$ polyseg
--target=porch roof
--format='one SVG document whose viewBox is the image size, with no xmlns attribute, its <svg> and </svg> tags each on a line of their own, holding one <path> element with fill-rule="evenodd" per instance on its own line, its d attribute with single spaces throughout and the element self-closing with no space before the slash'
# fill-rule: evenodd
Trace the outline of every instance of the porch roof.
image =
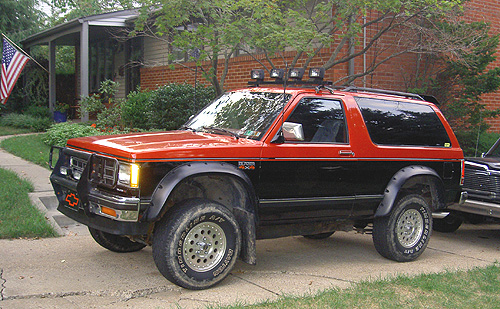
<svg viewBox="0 0 500 309">
<path fill-rule="evenodd" d="M 133 9 L 131 10 L 125 10 L 77 18 L 62 24 L 50 28 L 28 37 L 21 41 L 21 42 L 26 49 L 36 45 L 46 45 L 50 42 L 54 42 L 58 45 L 73 45 L 78 44 L 83 23 L 92 26 L 115 27 L 125 27 L 140 14 L 138 9 Z"/>
</svg>

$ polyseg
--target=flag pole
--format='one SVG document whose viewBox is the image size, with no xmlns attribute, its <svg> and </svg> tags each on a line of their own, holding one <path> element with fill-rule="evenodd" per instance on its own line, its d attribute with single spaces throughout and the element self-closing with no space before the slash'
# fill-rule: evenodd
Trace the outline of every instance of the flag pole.
<svg viewBox="0 0 500 309">
<path fill-rule="evenodd" d="M 10 40 L 7 36 L 2 33 L 1 32 L 2 37 L 8 41 L 9 43 L 15 47 L 27 57 L 31 60 L 33 61 L 45 71 L 48 73 L 49 73 L 49 71 L 39 63 L 32 57 L 26 52 L 16 44 Z"/>
</svg>

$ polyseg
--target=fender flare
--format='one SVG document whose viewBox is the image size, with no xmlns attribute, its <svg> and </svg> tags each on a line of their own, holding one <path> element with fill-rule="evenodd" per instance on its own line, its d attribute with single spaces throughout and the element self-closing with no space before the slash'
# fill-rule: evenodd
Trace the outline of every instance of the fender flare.
<svg viewBox="0 0 500 309">
<path fill-rule="evenodd" d="M 233 165 L 225 162 L 192 162 L 178 166 L 165 175 L 158 185 L 153 193 L 150 206 L 145 216 L 144 220 L 152 222 L 159 219 L 163 211 L 163 209 L 170 195 L 181 182 L 189 177 L 214 174 L 230 176 L 234 178 L 244 186 L 247 192 L 248 202 L 240 207 L 234 207 L 232 211 L 236 218 L 242 232 L 242 245 L 240 253 L 240 258 L 245 262 L 252 265 L 256 265 L 256 234 L 257 216 L 256 212 L 257 202 L 257 197 L 252 182 L 246 174 Z"/>
<path fill-rule="evenodd" d="M 442 193 L 444 189 L 441 178 L 436 171 L 426 166 L 408 166 L 401 169 L 392 177 L 387 186 L 384 192 L 384 196 L 375 213 L 374 217 L 380 217 L 387 216 L 391 211 L 401 189 L 407 181 L 413 177 L 420 176 L 430 176 L 436 178 L 439 182 L 440 186 L 439 186 L 438 190 Z M 433 195 L 433 199 L 435 198 Z"/>
<path fill-rule="evenodd" d="M 236 168 L 234 165 L 222 162 L 192 162 L 178 166 L 173 169 L 163 177 L 152 194 L 151 204 L 144 218 L 147 221 L 157 221 L 163 210 L 164 205 L 171 194 L 179 183 L 188 178 L 196 175 L 219 174 L 223 174 L 231 176 L 242 181 L 248 191 L 252 206 L 257 206 L 256 205 L 256 197 L 254 189 L 250 179 L 246 174 Z M 254 212 L 255 207 L 252 209 L 244 209 L 248 211 Z"/>
</svg>

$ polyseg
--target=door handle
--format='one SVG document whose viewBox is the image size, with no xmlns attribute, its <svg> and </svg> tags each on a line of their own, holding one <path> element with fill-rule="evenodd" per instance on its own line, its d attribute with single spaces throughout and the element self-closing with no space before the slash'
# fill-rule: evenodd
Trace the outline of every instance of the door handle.
<svg viewBox="0 0 500 309">
<path fill-rule="evenodd" d="M 354 156 L 354 152 L 350 150 L 340 150 L 339 153 L 340 156 Z"/>
</svg>

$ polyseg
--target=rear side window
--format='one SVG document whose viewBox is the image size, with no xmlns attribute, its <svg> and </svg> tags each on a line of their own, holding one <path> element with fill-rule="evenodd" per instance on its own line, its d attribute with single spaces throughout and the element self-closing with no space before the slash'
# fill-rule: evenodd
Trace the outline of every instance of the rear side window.
<svg viewBox="0 0 500 309">
<path fill-rule="evenodd" d="M 451 147 L 450 139 L 442 123 L 432 108 L 426 105 L 388 100 L 356 97 L 356 100 L 360 109 L 372 141 L 376 144 L 385 145 L 432 146 Z"/>
</svg>

